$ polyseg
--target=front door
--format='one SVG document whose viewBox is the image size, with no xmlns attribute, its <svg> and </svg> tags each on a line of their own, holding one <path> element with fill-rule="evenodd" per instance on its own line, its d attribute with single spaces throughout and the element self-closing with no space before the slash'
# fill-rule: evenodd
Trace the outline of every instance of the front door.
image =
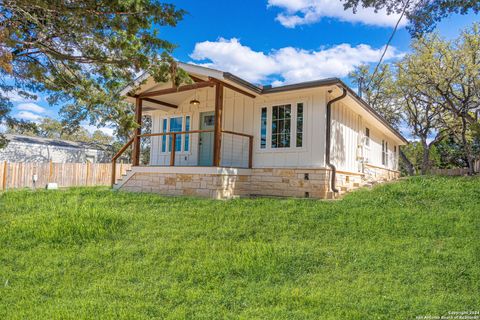
<svg viewBox="0 0 480 320">
<path fill-rule="evenodd" d="M 202 133 L 199 134 L 199 157 L 198 166 L 213 166 L 213 155 L 214 135 L 213 131 L 212 132 Z M 214 112 L 201 112 L 200 115 L 200 130 L 212 130 L 214 129 L 214 119 L 215 115 Z"/>
</svg>

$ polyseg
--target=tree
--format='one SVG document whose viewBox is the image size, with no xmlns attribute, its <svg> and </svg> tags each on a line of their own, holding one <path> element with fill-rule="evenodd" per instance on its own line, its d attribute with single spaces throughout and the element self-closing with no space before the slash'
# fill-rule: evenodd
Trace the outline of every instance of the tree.
<svg viewBox="0 0 480 320">
<path fill-rule="evenodd" d="M 477 14 L 480 10 L 480 2 L 471 0 L 437 0 L 433 1 L 429 0 L 417 0 L 419 1 L 407 0 L 400 1 L 396 0 L 344 0 L 344 8 L 356 10 L 359 6 L 364 7 L 370 7 L 377 10 L 385 9 L 389 14 L 396 13 L 400 13 L 405 9 L 409 24 L 408 28 L 411 34 L 415 36 L 419 36 L 432 31 L 436 24 L 444 18 L 452 14 L 466 14 L 471 11 Z"/>
<path fill-rule="evenodd" d="M 432 152 L 432 148 L 444 138 L 446 130 L 443 120 L 445 116 L 443 101 L 434 88 L 424 84 L 423 75 L 419 75 L 414 71 L 423 63 L 423 59 L 429 59 L 422 52 L 414 51 L 397 63 L 397 72 L 395 88 L 399 104 L 403 112 L 405 120 L 411 130 L 412 135 L 419 139 L 419 145 L 422 149 L 421 174 L 427 174 L 431 166 L 430 156 Z M 418 145 L 416 148 L 418 152 Z"/>
<path fill-rule="evenodd" d="M 394 78 L 389 64 L 385 64 L 379 68 L 375 75 L 370 73 L 370 67 L 367 65 L 362 65 L 358 66 L 351 72 L 349 74 L 352 84 L 357 85 L 359 89 L 359 93 L 364 100 L 373 108 L 378 112 L 393 126 L 397 128 L 401 120 L 401 114 L 398 108 L 395 93 Z"/>
<path fill-rule="evenodd" d="M 415 173 L 421 173 L 425 165 L 425 158 L 424 154 L 426 149 L 421 142 L 417 141 L 413 141 L 403 148 L 405 154 L 410 160 L 412 164 Z M 440 154 L 436 145 L 432 145 L 428 150 L 429 154 L 428 158 L 429 163 L 429 167 L 440 167 L 441 162 L 441 158 Z"/>
<path fill-rule="evenodd" d="M 473 146 L 475 136 L 479 135 L 480 127 L 477 115 L 480 108 L 480 24 L 475 24 L 470 28 L 465 29 L 457 40 L 451 41 L 442 40 L 436 33 L 421 38 L 413 43 L 412 48 L 422 59 L 410 73 L 423 81 L 423 85 L 433 89 L 449 115 L 443 118 L 445 126 L 450 127 L 450 132 L 456 135 L 463 146 L 464 154 L 468 164 L 470 174 L 474 174 L 474 166 L 475 154 Z"/>
<path fill-rule="evenodd" d="M 41 92 L 49 94 L 48 101 L 52 104 L 62 104 L 61 114 L 69 128 L 73 130 L 79 127 L 81 122 L 87 120 L 96 124 L 114 123 L 121 127 L 130 128 L 135 126 L 131 109 L 123 103 L 118 93 L 121 88 L 135 79 L 139 72 L 147 71 L 158 81 L 171 81 L 176 84 L 187 81 L 188 77 L 184 71 L 177 69 L 174 61 L 170 55 L 175 46 L 167 41 L 158 37 L 159 27 L 166 26 L 174 27 L 184 14 L 184 10 L 178 10 L 174 5 L 161 3 L 156 0 L 35 0 L 5 0 L 0 2 L 0 122 L 16 124 L 9 112 L 12 106 L 6 94 L 15 90 L 20 95 L 26 97 Z"/>
</svg>

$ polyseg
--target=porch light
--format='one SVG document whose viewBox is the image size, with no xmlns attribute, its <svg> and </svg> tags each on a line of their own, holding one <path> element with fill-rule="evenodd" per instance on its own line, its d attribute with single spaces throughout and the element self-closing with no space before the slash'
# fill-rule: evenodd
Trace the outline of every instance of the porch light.
<svg viewBox="0 0 480 320">
<path fill-rule="evenodd" d="M 200 101 L 196 99 L 194 99 L 190 101 L 190 105 L 194 106 L 198 106 L 200 105 Z"/>
</svg>

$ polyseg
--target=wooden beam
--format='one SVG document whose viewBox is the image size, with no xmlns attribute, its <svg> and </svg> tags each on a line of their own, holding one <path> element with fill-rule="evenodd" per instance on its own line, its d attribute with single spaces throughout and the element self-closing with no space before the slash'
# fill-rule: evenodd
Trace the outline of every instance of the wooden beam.
<svg viewBox="0 0 480 320">
<path fill-rule="evenodd" d="M 150 98 L 142 98 L 142 100 L 148 102 L 160 105 L 160 106 L 172 108 L 178 109 L 178 105 L 171 104 L 169 103 L 154 99 Z"/>
<path fill-rule="evenodd" d="M 198 89 L 208 87 L 213 87 L 216 83 L 212 81 L 203 81 L 205 82 L 200 82 L 188 85 L 184 85 L 179 87 L 163 89 L 149 92 L 142 93 L 138 96 L 141 98 L 151 97 L 181 92 Z"/>
<path fill-rule="evenodd" d="M 247 96 L 254 99 L 256 96 L 250 93 L 238 88 L 234 86 L 217 79 L 213 78 L 210 77 L 209 80 L 213 82 L 220 83 L 222 83 L 224 87 L 230 89 L 239 93 Z"/>
<path fill-rule="evenodd" d="M 189 77 L 193 80 L 195 81 L 193 82 L 205 82 L 206 80 L 200 78 L 192 75 L 189 75 Z"/>
<path fill-rule="evenodd" d="M 220 82 L 216 84 L 215 91 L 215 107 L 214 130 L 214 145 L 213 166 L 219 167 L 221 162 L 221 151 L 222 129 L 222 122 L 223 104 L 223 100 L 224 88 L 223 83 Z"/>
<path fill-rule="evenodd" d="M 139 166 L 140 160 L 140 137 L 141 133 L 142 117 L 142 99 L 138 97 L 136 97 L 135 114 L 135 122 L 137 123 L 138 127 L 135 129 L 134 134 L 133 148 L 132 159 L 132 165 L 135 166 Z"/>
</svg>

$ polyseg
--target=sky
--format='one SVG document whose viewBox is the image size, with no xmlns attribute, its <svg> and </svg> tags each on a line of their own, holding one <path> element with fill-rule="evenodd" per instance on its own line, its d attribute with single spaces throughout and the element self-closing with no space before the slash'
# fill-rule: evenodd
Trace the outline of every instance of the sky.
<svg viewBox="0 0 480 320">
<path fill-rule="evenodd" d="M 356 14 L 343 10 L 342 3 L 338 0 L 244 0 L 212 1 L 170 0 L 178 7 L 188 12 L 176 28 L 162 27 L 158 36 L 178 45 L 173 56 L 180 61 L 198 64 L 230 72 L 256 84 L 271 84 L 275 86 L 331 77 L 339 77 L 348 83 L 348 73 L 361 64 L 369 64 L 373 67 L 377 63 L 394 26 L 398 19 L 398 15 L 388 15 L 383 12 L 374 13 L 371 9 L 360 9 Z M 49 107 L 43 95 L 36 100 L 25 100 L 12 94 L 14 105 L 13 116 L 27 120 L 38 121 L 43 117 L 58 117 L 58 107 Z M 405 27 L 408 21 L 402 20 L 399 28 L 385 57 L 386 64 L 400 58 L 409 51 L 410 36 Z M 461 30 L 479 19 L 476 15 L 471 14 L 464 16 L 452 16 L 442 21 L 436 29 L 445 38 L 455 38 Z M 96 127 L 84 123 L 85 128 L 92 132 Z M 105 132 L 112 135 L 112 128 L 99 128 Z"/>
</svg>

